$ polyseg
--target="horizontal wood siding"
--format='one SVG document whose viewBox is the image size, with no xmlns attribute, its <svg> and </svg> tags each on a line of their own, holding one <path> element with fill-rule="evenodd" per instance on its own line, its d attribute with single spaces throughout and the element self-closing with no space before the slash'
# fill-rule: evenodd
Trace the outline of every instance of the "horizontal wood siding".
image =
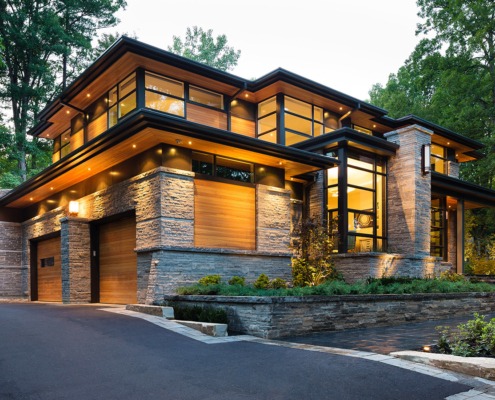
<svg viewBox="0 0 495 400">
<path fill-rule="evenodd" d="M 196 247 L 237 249 L 254 250 L 256 246 L 255 227 L 255 188 L 204 180 L 195 180 L 195 223 L 194 238 Z"/>
<path fill-rule="evenodd" d="M 82 128 L 70 137 L 70 150 L 71 152 L 82 146 L 84 143 L 84 131 Z"/>
<path fill-rule="evenodd" d="M 136 226 L 134 218 L 126 218 L 107 224 L 101 225 L 99 229 L 100 247 L 99 267 L 100 273 L 100 303 L 124 304 L 137 303 L 137 255 L 134 250 L 136 246 Z"/>
<path fill-rule="evenodd" d="M 107 114 L 105 113 L 100 116 L 88 124 L 88 141 L 92 140 L 94 138 L 107 130 Z"/>
<path fill-rule="evenodd" d="M 37 245 L 37 269 L 38 291 L 38 301 L 62 302 L 62 287 L 61 264 L 61 241 L 60 237 L 40 241 Z M 50 259 L 53 258 L 53 265 L 42 267 L 42 260 Z"/>
<path fill-rule="evenodd" d="M 187 103 L 187 120 L 209 126 L 217 128 L 227 130 L 227 118 L 226 113 L 218 111 L 205 107 L 200 106 L 193 104 Z"/>
<path fill-rule="evenodd" d="M 231 118 L 231 130 L 232 132 L 244 135 L 255 138 L 255 122 L 237 117 L 233 116 Z"/>
</svg>

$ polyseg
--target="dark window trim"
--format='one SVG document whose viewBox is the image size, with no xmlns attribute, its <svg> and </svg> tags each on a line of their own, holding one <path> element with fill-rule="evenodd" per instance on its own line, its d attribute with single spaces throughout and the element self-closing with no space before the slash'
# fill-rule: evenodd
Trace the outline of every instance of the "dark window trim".
<svg viewBox="0 0 495 400">
<path fill-rule="evenodd" d="M 213 178 L 220 179 L 220 181 L 225 181 L 226 183 L 233 182 L 246 184 L 254 186 L 256 181 L 255 171 L 257 166 L 253 163 L 242 160 L 215 154 L 199 151 L 193 151 L 193 153 L 197 153 L 207 155 L 213 157 L 213 175 L 203 174 L 198 172 L 192 171 L 197 175 L 202 177 L 206 177 L 210 180 L 214 180 L 209 178 Z M 248 164 L 252 166 L 251 178 L 252 182 L 245 182 L 226 178 L 217 176 L 217 157 L 239 162 L 242 163 Z M 192 157 L 192 161 L 194 161 L 194 157 Z"/>
</svg>

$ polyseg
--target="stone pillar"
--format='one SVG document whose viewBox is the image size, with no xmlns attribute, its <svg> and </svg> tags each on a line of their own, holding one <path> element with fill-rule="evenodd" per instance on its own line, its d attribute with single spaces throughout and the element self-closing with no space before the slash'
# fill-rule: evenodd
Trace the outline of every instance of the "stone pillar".
<svg viewBox="0 0 495 400">
<path fill-rule="evenodd" d="M 139 193 L 139 198 L 136 205 L 137 250 L 141 251 L 162 246 L 185 247 L 194 247 L 194 174 L 190 172 L 168 168 L 163 168 L 159 175 L 159 178 L 149 182 L 146 192 Z"/>
<path fill-rule="evenodd" d="M 309 217 L 318 219 L 322 221 L 326 218 L 326 206 L 323 202 L 324 196 L 324 177 L 325 171 L 318 171 L 316 181 L 310 186 L 309 193 Z"/>
<path fill-rule="evenodd" d="M 89 221 L 86 219 L 70 217 L 65 217 L 61 219 L 61 251 L 62 273 L 62 301 L 65 303 L 91 303 L 91 259 L 90 230 Z"/>
<path fill-rule="evenodd" d="M 456 178 L 459 178 L 459 163 L 458 163 L 454 161 L 448 161 L 447 164 L 448 172 L 448 176 Z"/>
<path fill-rule="evenodd" d="M 25 297 L 23 286 L 22 249 L 22 229 L 20 223 L 6 222 L 0 222 L 0 298 Z"/>
<path fill-rule="evenodd" d="M 262 252 L 279 253 L 288 254 L 290 251 L 289 247 L 290 243 L 291 227 L 290 194 L 289 190 L 261 185 L 256 185 L 256 213 L 257 217 L 256 221 L 257 247 L 257 251 Z"/>
<path fill-rule="evenodd" d="M 388 141 L 401 145 L 395 156 L 390 158 L 388 165 L 388 251 L 414 257 L 429 256 L 430 252 L 430 238 L 431 178 L 430 174 L 423 175 L 422 170 L 422 146 L 431 143 L 432 132 L 416 124 L 384 135 Z"/>
</svg>

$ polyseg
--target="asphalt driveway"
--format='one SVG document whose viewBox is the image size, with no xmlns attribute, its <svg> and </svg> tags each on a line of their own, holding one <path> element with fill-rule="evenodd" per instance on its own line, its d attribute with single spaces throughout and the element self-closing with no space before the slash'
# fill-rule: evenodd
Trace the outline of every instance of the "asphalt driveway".
<svg viewBox="0 0 495 400">
<path fill-rule="evenodd" d="M 161 399 L 285 399 L 336 399 L 340 400 L 351 399 L 443 399 L 454 394 L 468 391 L 470 387 L 369 360 L 250 342 L 207 344 L 182 336 L 143 320 L 103 311 L 93 306 L 69 306 L 27 303 L 7 304 L 0 304 L 0 399 L 32 400 Z"/>
</svg>

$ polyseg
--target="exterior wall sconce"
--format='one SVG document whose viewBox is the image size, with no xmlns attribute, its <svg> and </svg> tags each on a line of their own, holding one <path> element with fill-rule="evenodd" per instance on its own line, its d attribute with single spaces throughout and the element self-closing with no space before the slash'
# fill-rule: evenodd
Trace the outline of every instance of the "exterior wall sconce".
<svg viewBox="0 0 495 400">
<path fill-rule="evenodd" d="M 79 210 L 79 202 L 77 201 L 70 201 L 69 204 L 69 215 L 74 216 L 78 216 Z"/>
<path fill-rule="evenodd" d="M 426 144 L 422 146 L 422 169 L 423 175 L 429 174 L 431 171 L 431 144 Z"/>
</svg>

